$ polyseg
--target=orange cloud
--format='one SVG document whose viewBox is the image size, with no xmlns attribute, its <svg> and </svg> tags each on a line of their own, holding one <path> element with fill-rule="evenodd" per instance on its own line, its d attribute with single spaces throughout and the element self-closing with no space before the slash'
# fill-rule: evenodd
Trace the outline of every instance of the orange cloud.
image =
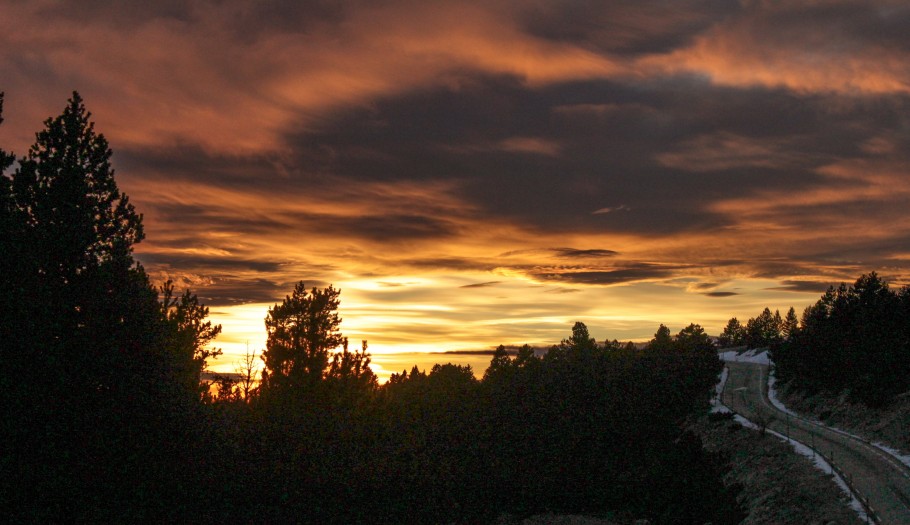
<svg viewBox="0 0 910 525">
<path fill-rule="evenodd" d="M 754 2 L 748 4 L 741 14 L 728 18 L 693 39 L 692 44 L 662 55 L 653 55 L 642 59 L 637 66 L 653 74 L 671 74 L 682 73 L 704 75 L 715 84 L 740 87 L 759 86 L 788 89 L 802 93 L 838 93 L 852 95 L 910 93 L 910 69 L 904 51 L 876 41 L 874 33 L 862 40 L 844 33 L 838 23 L 831 23 L 825 15 L 813 19 L 812 6 L 802 2 Z M 841 6 L 855 6 L 862 17 L 876 17 L 875 11 L 867 5 L 841 1 Z M 851 17 L 850 11 L 845 11 L 844 18 Z M 830 6 L 836 9 L 838 2 Z"/>
<path fill-rule="evenodd" d="M 519 153 L 528 153 L 552 156 L 556 156 L 561 152 L 561 147 L 557 142 L 539 138 L 531 137 L 513 137 L 499 142 L 499 148 L 504 151 Z"/>
<path fill-rule="evenodd" d="M 39 122 L 60 107 L 71 89 L 78 89 L 93 108 L 97 122 L 120 147 L 155 147 L 194 143 L 213 153 L 234 154 L 282 150 L 284 131 L 318 126 L 320 116 L 341 107 L 367 105 L 373 100 L 431 86 L 457 86 L 469 80 L 464 71 L 514 76 L 532 85 L 607 76 L 623 69 L 615 60 L 571 44 L 548 41 L 523 33 L 511 19 L 492 10 L 468 5 L 396 3 L 350 11 L 340 23 L 316 23 L 306 31 L 264 31 L 237 38 L 234 18 L 255 16 L 243 2 L 228 2 L 185 19 L 154 17 L 126 30 L 103 20 L 74 21 L 37 2 L 8 5 L 0 23 L 0 68 L 10 72 L 6 86 L 10 123 Z M 40 67 L 41 82 L 47 87 L 35 87 L 34 71 L 23 71 L 23 59 Z M 24 150 L 28 136 L 16 139 L 16 150 Z"/>
</svg>

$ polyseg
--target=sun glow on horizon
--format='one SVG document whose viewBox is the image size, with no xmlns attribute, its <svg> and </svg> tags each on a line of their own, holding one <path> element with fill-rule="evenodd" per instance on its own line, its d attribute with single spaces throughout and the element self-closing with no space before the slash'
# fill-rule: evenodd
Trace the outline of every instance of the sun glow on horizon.
<svg viewBox="0 0 910 525">
<path fill-rule="evenodd" d="M 490 355 L 465 355 L 450 352 L 469 351 L 490 351 L 500 344 L 547 347 L 569 336 L 575 321 L 585 322 L 597 341 L 612 340 L 640 342 L 650 340 L 660 324 L 666 324 L 674 333 L 691 323 L 701 324 L 709 334 L 718 335 L 730 317 L 738 317 L 742 322 L 759 314 L 765 306 L 783 313 L 792 305 L 799 313 L 818 298 L 819 293 L 774 289 L 778 283 L 767 280 L 735 280 L 723 286 L 731 295 L 712 296 L 693 292 L 691 287 L 658 285 L 646 283 L 616 287 L 586 286 L 571 294 L 550 293 L 547 287 L 529 286 L 523 281 L 505 282 L 473 288 L 462 288 L 428 277 L 415 276 L 398 278 L 399 285 L 389 286 L 366 280 L 345 282 L 340 299 L 341 333 L 348 337 L 350 349 L 359 348 L 362 340 L 366 340 L 373 359 L 374 370 L 381 380 L 416 364 L 422 369 L 453 360 L 470 364 L 480 376 L 489 362 Z M 215 372 L 232 372 L 248 347 L 260 354 L 266 346 L 264 319 L 273 302 L 211 307 L 210 321 L 223 326 L 223 331 L 214 344 L 225 352 L 209 366 Z M 578 315 L 565 315 L 575 310 Z"/>
</svg>

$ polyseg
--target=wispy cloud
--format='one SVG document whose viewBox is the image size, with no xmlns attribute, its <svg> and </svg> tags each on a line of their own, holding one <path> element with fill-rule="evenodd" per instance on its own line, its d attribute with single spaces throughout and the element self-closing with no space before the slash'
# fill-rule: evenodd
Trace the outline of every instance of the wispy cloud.
<svg viewBox="0 0 910 525">
<path fill-rule="evenodd" d="M 482 288 L 494 286 L 501 283 L 503 281 L 487 281 L 489 282 L 475 283 L 460 286 L 460 288 Z"/>
<path fill-rule="evenodd" d="M 621 205 L 614 207 L 606 207 L 595 210 L 592 214 L 604 214 L 618 212 L 627 211 L 631 211 L 631 208 L 625 205 Z"/>
</svg>

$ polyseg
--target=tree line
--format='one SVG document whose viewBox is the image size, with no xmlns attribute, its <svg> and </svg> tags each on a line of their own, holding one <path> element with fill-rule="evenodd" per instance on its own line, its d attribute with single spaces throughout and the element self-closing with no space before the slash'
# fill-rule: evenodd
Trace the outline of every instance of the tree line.
<svg viewBox="0 0 910 525">
<path fill-rule="evenodd" d="M 781 344 L 799 331 L 799 321 L 792 306 L 785 317 L 781 317 L 778 309 L 772 314 L 769 308 L 765 308 L 758 316 L 749 319 L 744 326 L 736 317 L 730 319 L 718 339 L 718 346 L 724 348 L 744 346 L 750 349 L 769 347 Z"/>
<path fill-rule="evenodd" d="M 910 391 L 910 285 L 894 291 L 876 272 L 860 276 L 853 285 L 842 284 L 836 288 L 832 287 L 814 304 L 804 311 L 800 327 L 794 336 L 771 350 L 778 377 L 805 391 L 847 392 L 851 398 L 873 406 L 883 406 L 899 395 Z"/>
<path fill-rule="evenodd" d="M 798 322 L 794 309 L 790 309 L 783 320 L 777 311 L 772 314 L 768 308 L 744 326 L 735 318 L 731 318 L 718 340 L 719 347 L 769 348 L 778 379 L 790 383 L 799 390 L 809 393 L 823 391 L 848 394 L 850 398 L 877 407 L 885 405 L 899 395 L 910 390 L 910 285 L 894 291 L 875 271 L 861 276 L 851 286 L 844 283 L 837 287 L 830 287 L 815 304 L 806 308 Z"/>
<path fill-rule="evenodd" d="M 210 346 L 221 330 L 207 320 L 208 310 L 190 290 L 179 293 L 171 282 L 156 287 L 131 253 L 144 236 L 142 218 L 115 183 L 108 142 L 96 132 L 81 98 L 75 92 L 60 117 L 48 119 L 26 155 L 19 158 L 0 150 L 0 358 L 0 390 L 3 394 L 0 494 L 6 516 L 12 521 L 169 522 L 224 520 L 259 523 L 402 523 L 491 522 L 503 512 L 521 516 L 545 511 L 643 517 L 662 523 L 737 523 L 742 517 L 735 488 L 722 485 L 726 459 L 703 451 L 698 438 L 684 430 L 684 421 L 704 413 L 721 367 L 714 346 L 699 325 L 691 325 L 674 336 L 662 325 L 645 349 L 612 341 L 597 344 L 581 322 L 572 327 L 572 335 L 540 356 L 526 345 L 513 357 L 500 346 L 481 381 L 469 367 L 447 364 L 397 373 L 382 386 L 371 369 L 367 342 L 352 351 L 340 330 L 339 289 L 307 289 L 302 281 L 266 314 L 267 343 L 258 382 L 254 380 L 254 356 L 249 353 L 239 383 L 222 378 L 214 395 L 201 377 L 208 361 L 221 353 Z"/>
</svg>

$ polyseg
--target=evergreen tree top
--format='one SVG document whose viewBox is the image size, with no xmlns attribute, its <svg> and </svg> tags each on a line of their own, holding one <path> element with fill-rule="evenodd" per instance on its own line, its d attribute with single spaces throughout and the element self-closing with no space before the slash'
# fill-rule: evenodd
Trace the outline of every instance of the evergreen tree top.
<svg viewBox="0 0 910 525">
<path fill-rule="evenodd" d="M 44 246 L 49 255 L 48 269 L 67 267 L 78 273 L 90 266 L 117 261 L 131 266 L 132 246 L 144 239 L 141 215 L 137 213 L 126 195 L 119 192 L 110 161 L 112 153 L 104 136 L 96 132 L 80 95 L 75 91 L 62 115 L 45 120 L 45 128 L 36 134 L 36 141 L 12 177 L 14 207 L 31 229 L 31 236 Z"/>
</svg>

